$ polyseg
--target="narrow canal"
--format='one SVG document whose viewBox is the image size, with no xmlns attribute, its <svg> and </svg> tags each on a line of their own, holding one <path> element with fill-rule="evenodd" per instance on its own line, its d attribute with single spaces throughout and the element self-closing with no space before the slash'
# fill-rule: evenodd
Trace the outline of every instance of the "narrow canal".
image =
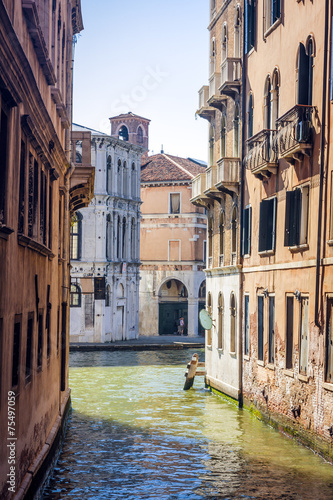
<svg viewBox="0 0 333 500">
<path fill-rule="evenodd" d="M 196 379 L 193 390 L 183 391 L 185 365 L 190 359 L 192 351 L 165 351 L 161 352 L 116 352 L 70 353 L 70 381 L 73 411 L 64 447 L 51 482 L 44 495 L 43 500 L 155 499 L 160 500 L 245 499 L 278 500 L 282 499 L 309 500 L 333 499 L 333 467 L 308 450 L 261 423 L 252 415 L 204 389 L 202 377 Z"/>
</svg>

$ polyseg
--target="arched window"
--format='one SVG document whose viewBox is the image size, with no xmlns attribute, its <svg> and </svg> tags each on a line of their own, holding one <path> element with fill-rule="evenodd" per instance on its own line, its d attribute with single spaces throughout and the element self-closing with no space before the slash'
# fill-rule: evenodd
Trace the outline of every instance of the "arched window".
<svg viewBox="0 0 333 500">
<path fill-rule="evenodd" d="M 81 288 L 77 285 L 72 283 L 70 289 L 70 307 L 81 307 Z"/>
<path fill-rule="evenodd" d="M 233 132 L 234 131 L 233 141 L 234 157 L 237 158 L 239 157 L 239 142 L 240 136 L 239 138 L 240 130 L 240 122 L 239 109 L 239 105 L 237 104 L 235 105 L 234 116 Z"/>
<path fill-rule="evenodd" d="M 252 137 L 253 135 L 253 94 L 254 93 L 250 92 L 248 100 L 248 125 L 247 130 L 248 138 Z"/>
<path fill-rule="evenodd" d="M 312 37 L 310 37 L 307 42 L 306 48 L 302 43 L 299 44 L 297 72 L 297 103 L 301 105 L 312 105 L 313 76 L 314 54 L 314 42 Z"/>
<path fill-rule="evenodd" d="M 233 207 L 232 213 L 231 226 L 231 246 L 232 260 L 232 264 L 236 264 L 237 240 L 237 212 L 236 207 Z"/>
<path fill-rule="evenodd" d="M 112 162 L 111 157 L 112 156 L 108 155 L 107 160 L 107 193 L 110 194 L 112 193 Z"/>
<path fill-rule="evenodd" d="M 210 62 L 210 75 L 212 75 L 215 73 L 216 55 L 216 50 L 215 39 L 214 37 L 211 41 L 211 45 Z"/>
<path fill-rule="evenodd" d="M 131 225 L 131 259 L 133 262 L 136 258 L 136 229 L 135 220 L 136 219 L 132 218 Z"/>
<path fill-rule="evenodd" d="M 265 84 L 264 95 L 264 128 L 268 130 L 272 129 L 272 125 L 271 123 L 272 119 L 271 104 L 271 81 L 270 76 L 267 76 Z"/>
<path fill-rule="evenodd" d="M 223 296 L 222 292 L 220 292 L 218 298 L 218 349 L 223 349 L 223 321 L 224 309 Z"/>
<path fill-rule="evenodd" d="M 128 173 L 127 164 L 125 160 L 123 163 L 123 180 L 122 184 L 123 190 L 123 196 L 126 197 L 128 196 Z"/>
<path fill-rule="evenodd" d="M 106 221 L 106 256 L 107 260 L 112 260 L 112 246 L 113 242 L 112 231 L 112 221 L 111 214 L 107 214 Z"/>
<path fill-rule="evenodd" d="M 214 129 L 213 125 L 210 125 L 209 136 L 209 166 L 215 165 L 214 164 L 215 159 L 214 148 L 215 136 Z"/>
<path fill-rule="evenodd" d="M 221 121 L 221 158 L 224 158 L 226 155 L 226 131 L 227 133 L 226 126 L 226 118 L 225 114 L 222 114 Z"/>
<path fill-rule="evenodd" d="M 225 216 L 224 212 L 220 212 L 219 231 L 219 266 L 223 266 L 224 264 L 224 258 L 225 238 Z"/>
<path fill-rule="evenodd" d="M 204 299 L 206 299 L 206 280 L 204 280 L 201 284 L 199 290 L 199 298 Z"/>
<path fill-rule="evenodd" d="M 109 283 L 106 288 L 105 301 L 105 305 L 106 307 L 110 307 L 111 303 L 111 289 Z"/>
<path fill-rule="evenodd" d="M 131 194 L 132 198 L 136 198 L 137 196 L 137 174 L 135 166 L 135 165 L 134 161 L 132 164 L 131 171 Z"/>
<path fill-rule="evenodd" d="M 210 217 L 208 223 L 208 266 L 209 268 L 212 267 L 213 261 L 213 217 Z"/>
<path fill-rule="evenodd" d="M 271 126 L 273 130 L 277 127 L 276 120 L 278 119 L 279 115 L 279 97 L 280 77 L 279 72 L 276 68 L 273 73 L 272 81 L 271 98 L 271 104 L 272 122 Z"/>
<path fill-rule="evenodd" d="M 120 260 L 121 258 L 121 221 L 120 216 L 118 216 L 117 223 L 117 246 L 116 244 L 117 252 L 117 260 Z"/>
<path fill-rule="evenodd" d="M 221 46 L 221 62 L 223 63 L 227 57 L 228 45 L 228 38 L 227 25 L 225 22 L 222 29 Z"/>
<path fill-rule="evenodd" d="M 231 353 L 235 353 L 236 349 L 236 302 L 234 292 L 232 292 L 230 298 L 230 351 Z"/>
<path fill-rule="evenodd" d="M 241 6 L 237 5 L 235 15 L 234 37 L 234 57 L 236 58 L 240 58 L 241 56 L 241 16 L 240 7 Z"/>
<path fill-rule="evenodd" d="M 72 219 L 71 225 L 70 242 L 70 256 L 71 260 L 80 260 L 82 251 L 82 223 L 83 217 L 80 212 L 76 212 L 76 213 Z"/>
<path fill-rule="evenodd" d="M 82 163 L 82 140 L 77 140 L 75 143 L 75 156 L 76 154 L 75 161 L 77 163 Z"/>
<path fill-rule="evenodd" d="M 139 126 L 137 130 L 137 143 L 139 144 L 143 144 L 143 130 L 141 126 Z"/>
<path fill-rule="evenodd" d="M 211 292 L 208 292 L 207 303 L 207 312 L 208 312 L 211 317 L 213 308 L 212 303 L 212 297 Z M 211 346 L 212 344 L 212 333 L 211 329 L 209 330 L 207 330 L 207 345 Z"/>
<path fill-rule="evenodd" d="M 126 236 L 127 238 L 126 229 L 126 219 L 127 218 L 123 217 L 122 226 L 122 258 L 124 261 L 127 257 L 127 253 Z"/>
<path fill-rule="evenodd" d="M 118 136 L 119 140 L 127 141 L 129 140 L 129 136 L 128 129 L 125 125 L 122 125 L 119 130 Z"/>
<path fill-rule="evenodd" d="M 122 174 L 121 161 L 119 158 L 118 162 L 117 171 L 117 193 L 120 197 L 122 193 Z"/>
</svg>

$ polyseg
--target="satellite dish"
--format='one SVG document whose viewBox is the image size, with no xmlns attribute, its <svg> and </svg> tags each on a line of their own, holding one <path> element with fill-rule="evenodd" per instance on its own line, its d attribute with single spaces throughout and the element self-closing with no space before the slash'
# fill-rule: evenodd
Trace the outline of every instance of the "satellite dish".
<svg viewBox="0 0 333 500">
<path fill-rule="evenodd" d="M 202 309 L 199 314 L 199 319 L 202 326 L 205 330 L 210 330 L 212 327 L 212 319 L 209 313 L 204 309 Z"/>
</svg>

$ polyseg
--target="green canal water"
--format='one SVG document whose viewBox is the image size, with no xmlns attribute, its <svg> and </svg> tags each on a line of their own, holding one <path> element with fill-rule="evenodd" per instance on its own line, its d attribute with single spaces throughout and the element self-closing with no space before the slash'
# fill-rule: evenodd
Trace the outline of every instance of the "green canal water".
<svg viewBox="0 0 333 500">
<path fill-rule="evenodd" d="M 254 416 L 204 389 L 203 377 L 196 377 L 193 390 L 183 391 L 185 365 L 191 359 L 192 351 L 168 351 L 159 352 L 91 352 L 70 354 L 70 381 L 73 410 L 63 450 L 50 483 L 43 496 L 43 500 L 155 499 L 159 500 L 202 499 L 320 500 L 333 499 L 333 467 L 307 449 L 258 421 Z"/>
</svg>

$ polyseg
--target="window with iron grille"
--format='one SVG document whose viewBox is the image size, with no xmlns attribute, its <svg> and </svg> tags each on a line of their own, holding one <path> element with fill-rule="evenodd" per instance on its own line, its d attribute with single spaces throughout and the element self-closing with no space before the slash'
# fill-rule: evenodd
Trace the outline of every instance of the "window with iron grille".
<svg viewBox="0 0 333 500">
<path fill-rule="evenodd" d="M 95 277 L 94 280 L 94 299 L 97 300 L 105 300 L 106 284 L 106 282 L 105 277 Z"/>
</svg>

